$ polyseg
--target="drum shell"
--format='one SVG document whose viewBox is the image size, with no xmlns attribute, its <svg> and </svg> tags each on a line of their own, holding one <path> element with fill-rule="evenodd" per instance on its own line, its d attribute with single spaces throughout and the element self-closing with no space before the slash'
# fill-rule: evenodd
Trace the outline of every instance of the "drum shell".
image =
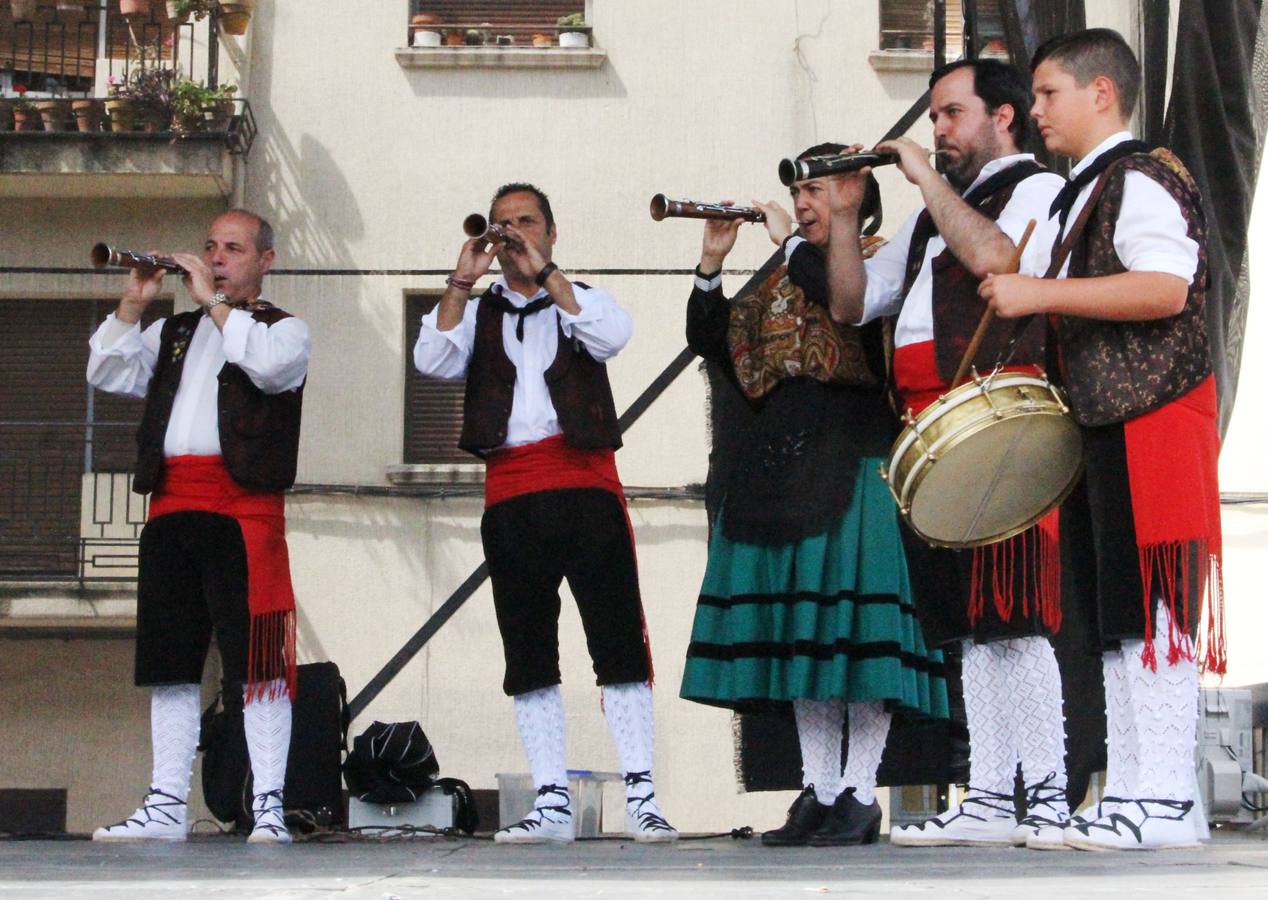
<svg viewBox="0 0 1268 900">
<path fill-rule="evenodd" d="M 926 407 L 898 436 L 883 474 L 905 520 L 917 534 L 932 545 L 960 549 L 987 545 L 1012 537 L 1036 523 L 1068 496 L 1082 471 L 1082 437 L 1059 390 L 1041 376 L 1004 371 L 960 386 Z M 966 461 L 978 456 L 1004 463 L 985 463 L 973 478 L 965 476 Z M 1010 490 L 997 502 L 994 491 L 1005 463 Z M 990 526 L 979 531 L 976 520 L 987 503 L 994 505 L 986 517 Z M 953 529 L 946 523 L 954 518 L 959 520 Z M 939 477 L 930 482 L 930 475 L 938 470 Z M 945 461 L 954 454 L 954 466 Z"/>
</svg>

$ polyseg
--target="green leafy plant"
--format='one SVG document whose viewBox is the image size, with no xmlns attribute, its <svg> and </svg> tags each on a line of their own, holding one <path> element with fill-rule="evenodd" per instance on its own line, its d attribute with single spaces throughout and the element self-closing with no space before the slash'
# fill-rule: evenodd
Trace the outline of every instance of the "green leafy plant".
<svg viewBox="0 0 1268 900">
<path fill-rule="evenodd" d="M 222 85 L 215 88 L 208 87 L 202 83 L 181 78 L 173 83 L 171 89 L 171 118 L 173 129 L 179 133 L 186 134 L 201 130 L 206 120 L 226 101 L 232 101 L 237 89 L 235 85 Z"/>
<path fill-rule="evenodd" d="M 33 102 L 26 99 L 25 95 L 28 89 L 24 84 L 15 84 L 13 87 L 16 96 L 12 101 L 12 107 L 14 111 L 26 113 L 34 113 L 38 110 Z"/>
<path fill-rule="evenodd" d="M 174 9 L 177 14 L 177 18 L 182 18 L 186 16 L 192 16 L 195 21 L 200 21 L 206 18 L 217 4 L 217 0 L 175 0 Z"/>
<path fill-rule="evenodd" d="M 563 16 L 558 18 L 557 24 L 560 28 L 577 27 L 584 27 L 586 23 L 584 13 L 578 12 Z"/>
</svg>

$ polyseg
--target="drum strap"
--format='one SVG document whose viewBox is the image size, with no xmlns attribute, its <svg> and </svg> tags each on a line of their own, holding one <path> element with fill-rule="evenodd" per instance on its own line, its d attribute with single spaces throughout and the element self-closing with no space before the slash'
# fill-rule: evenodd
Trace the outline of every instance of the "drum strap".
<svg viewBox="0 0 1268 900">
<path fill-rule="evenodd" d="M 1111 166 L 1100 175 L 1087 202 L 1083 207 L 1078 217 L 1052 255 L 1048 269 L 1042 277 L 1047 280 L 1056 278 L 1083 232 L 1108 182 Z M 996 366 L 1001 367 L 1007 366 L 1012 359 L 1022 335 L 1033 321 L 1036 314 L 1032 314 L 1016 319 L 1009 342 L 1005 347 Z M 1048 341 L 1048 347 L 1054 347 L 1056 342 Z"/>
</svg>

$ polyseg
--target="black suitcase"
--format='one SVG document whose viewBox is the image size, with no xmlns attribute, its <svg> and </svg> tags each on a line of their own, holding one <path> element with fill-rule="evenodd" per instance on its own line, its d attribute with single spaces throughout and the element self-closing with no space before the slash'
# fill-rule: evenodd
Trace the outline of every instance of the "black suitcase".
<svg viewBox="0 0 1268 900">
<path fill-rule="evenodd" d="M 302 831 L 342 826 L 346 820 L 341 777 L 349 721 L 345 685 L 334 662 L 299 665 L 296 696 L 293 705 L 292 731 L 283 796 L 287 825 Z M 243 705 L 241 685 L 226 686 L 214 703 L 204 712 L 199 750 L 204 752 L 202 775 L 204 798 L 211 812 L 221 821 L 233 823 L 236 831 L 249 832 L 254 821 L 251 813 L 252 781 L 243 723 Z"/>
</svg>

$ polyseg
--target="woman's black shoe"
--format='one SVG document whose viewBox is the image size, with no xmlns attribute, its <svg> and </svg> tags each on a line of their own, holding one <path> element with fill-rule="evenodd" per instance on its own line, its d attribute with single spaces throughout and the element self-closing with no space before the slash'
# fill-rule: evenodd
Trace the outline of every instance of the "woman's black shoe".
<svg viewBox="0 0 1268 900">
<path fill-rule="evenodd" d="M 783 827 L 762 833 L 761 841 L 764 846 L 784 847 L 789 846 L 803 846 L 807 844 L 810 837 L 825 821 L 833 807 L 818 802 L 812 785 L 805 788 L 789 808 L 787 819 Z"/>
<path fill-rule="evenodd" d="M 863 805 L 854 798 L 855 788 L 848 788 L 839 795 L 820 827 L 807 839 L 810 846 L 845 846 L 876 843 L 879 837 L 882 814 L 879 804 L 875 799 L 870 805 Z"/>
</svg>

